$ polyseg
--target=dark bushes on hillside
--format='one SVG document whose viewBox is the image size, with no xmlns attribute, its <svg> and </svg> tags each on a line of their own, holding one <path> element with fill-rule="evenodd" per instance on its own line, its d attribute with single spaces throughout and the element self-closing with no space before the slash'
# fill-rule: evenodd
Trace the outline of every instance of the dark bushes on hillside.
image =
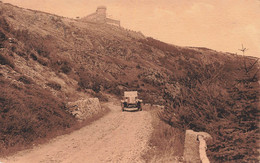
<svg viewBox="0 0 260 163">
<path fill-rule="evenodd" d="M 49 64 L 48 60 L 44 59 L 46 58 L 40 57 L 37 59 L 38 63 L 39 63 L 44 66 L 48 66 L 48 62 Z"/>
<path fill-rule="evenodd" d="M 33 53 L 31 53 L 30 57 L 35 61 L 39 60 L 38 59 L 38 57 Z"/>
<path fill-rule="evenodd" d="M 18 80 L 19 81 L 25 84 L 32 84 L 33 81 L 31 81 L 33 80 L 28 77 L 24 76 L 20 76 Z"/>
<path fill-rule="evenodd" d="M 101 90 L 103 79 L 97 75 L 93 75 L 85 70 L 86 69 L 81 69 L 78 74 L 79 76 L 79 80 L 78 84 L 80 88 L 85 89 L 92 89 L 94 92 L 99 93 Z"/>
<path fill-rule="evenodd" d="M 59 91 L 60 89 L 61 91 L 61 85 L 58 83 L 53 81 L 51 82 L 46 83 L 46 85 L 54 89 L 55 90 Z"/>
<path fill-rule="evenodd" d="M 50 58 L 50 54 L 55 52 L 56 49 L 54 39 L 49 35 L 45 37 L 42 37 L 36 36 L 33 34 L 29 32 L 29 30 L 25 29 L 27 30 L 18 30 L 13 32 L 17 40 L 18 40 L 25 43 L 25 44 L 28 49 L 28 51 L 32 51 L 32 50 L 36 51 L 39 55 L 40 56 L 47 58 Z"/>
<path fill-rule="evenodd" d="M 14 68 L 14 62 L 13 62 L 11 57 L 9 56 L 5 56 L 7 55 L 0 54 L 0 64 L 3 65 L 8 65 L 13 68 Z"/>
<path fill-rule="evenodd" d="M 120 90 L 118 86 L 120 84 L 114 81 L 109 81 L 105 79 L 101 76 L 97 75 L 94 75 L 89 72 L 83 68 L 82 68 L 78 70 L 78 77 L 79 75 L 78 83 L 79 87 L 84 90 L 85 89 L 90 89 L 94 91 L 97 95 L 102 91 L 105 91 L 109 93 L 113 94 L 117 96 L 121 96 L 122 94 L 122 90 Z"/>
<path fill-rule="evenodd" d="M 71 71 L 72 70 L 68 62 L 64 62 L 62 66 L 61 67 L 61 71 L 66 74 L 69 74 Z"/>
<path fill-rule="evenodd" d="M 200 69 L 188 69 L 187 75 L 184 77 L 176 77 L 177 82 L 181 84 L 181 90 L 177 97 L 166 94 L 165 98 L 169 101 L 173 101 L 171 105 L 165 109 L 164 113 L 159 116 L 166 122 L 171 125 L 179 128 L 190 129 L 197 131 L 204 131 L 209 133 L 213 136 L 215 141 L 213 145 L 209 147 L 209 153 L 212 160 L 219 162 L 231 161 L 240 162 L 245 162 L 256 161 L 259 153 L 257 151 L 258 147 L 257 143 L 259 135 L 258 121 L 259 119 L 259 82 L 259 70 L 253 63 L 258 62 L 247 59 L 248 65 L 245 67 L 240 65 L 241 59 L 226 61 L 226 64 L 220 67 L 216 67 L 212 65 L 204 65 L 201 62 Z M 248 67 L 250 64 L 252 68 L 248 72 Z"/>
<path fill-rule="evenodd" d="M 11 153 L 12 149 L 18 148 L 21 146 L 25 147 L 31 145 L 35 140 L 39 140 L 39 138 L 51 137 L 65 129 L 76 123 L 75 122 L 74 117 L 65 111 L 65 104 L 64 104 L 50 93 L 44 89 L 40 88 L 35 85 L 31 87 L 29 86 L 19 90 L 9 86 L 9 82 L 6 81 L 0 78 L 1 89 L 0 98 L 0 125 L 0 155 L 3 155 L 7 153 Z M 24 82 L 24 77 L 19 78 Z M 50 135 L 51 132 L 54 135 Z"/>
<path fill-rule="evenodd" d="M 0 43 L 3 41 L 7 40 L 7 38 L 5 34 L 0 30 Z"/>
</svg>

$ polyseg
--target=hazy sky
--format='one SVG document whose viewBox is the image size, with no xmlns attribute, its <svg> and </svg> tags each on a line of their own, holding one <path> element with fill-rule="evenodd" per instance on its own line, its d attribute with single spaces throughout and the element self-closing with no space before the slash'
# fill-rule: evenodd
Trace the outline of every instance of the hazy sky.
<svg viewBox="0 0 260 163">
<path fill-rule="evenodd" d="M 195 46 L 206 47 L 220 51 L 242 54 L 238 50 L 242 43 L 249 49 L 246 53 L 246 55 L 256 56 L 260 58 L 260 0 L 3 0 L 1 1 L 27 8 L 44 11 L 55 14 L 74 18 L 78 16 L 83 17 L 91 13 L 95 12 L 97 6 L 102 5 L 106 5 L 108 14 L 113 18 L 121 20 L 121 24 L 123 27 L 142 32 L 144 34 L 168 43 L 183 46 Z"/>
</svg>

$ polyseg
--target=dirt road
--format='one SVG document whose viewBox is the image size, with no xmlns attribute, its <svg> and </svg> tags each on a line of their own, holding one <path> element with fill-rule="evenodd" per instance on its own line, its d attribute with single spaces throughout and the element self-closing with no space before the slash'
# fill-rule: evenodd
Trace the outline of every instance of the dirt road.
<svg viewBox="0 0 260 163">
<path fill-rule="evenodd" d="M 87 126 L 70 134 L 57 137 L 49 143 L 36 147 L 31 150 L 22 151 L 15 155 L 0 161 L 4 163 L 14 162 L 25 163 L 35 163 L 40 162 L 40 163 L 63 162 L 93 163 L 102 162 L 144 162 L 141 158 L 141 154 L 147 149 L 147 145 L 152 128 L 151 123 L 151 117 L 149 113 L 145 111 L 139 112 L 121 112 L 120 106 L 116 106 L 111 103 L 107 103 L 112 112 L 107 115 Z"/>
</svg>

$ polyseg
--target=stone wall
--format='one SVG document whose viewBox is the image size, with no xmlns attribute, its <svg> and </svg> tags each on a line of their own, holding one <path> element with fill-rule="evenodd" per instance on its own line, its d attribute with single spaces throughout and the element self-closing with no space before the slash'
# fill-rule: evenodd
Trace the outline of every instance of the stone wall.
<svg viewBox="0 0 260 163">
<path fill-rule="evenodd" d="M 115 25 L 120 27 L 120 21 L 119 20 L 109 19 L 111 18 L 106 18 L 106 23 L 109 24 Z"/>
<path fill-rule="evenodd" d="M 67 108 L 68 106 L 70 112 L 79 120 L 84 120 L 90 118 L 91 118 L 101 112 L 105 110 L 101 106 L 98 98 L 87 98 L 89 99 L 84 99 L 73 102 L 69 102 L 67 105 Z"/>
<path fill-rule="evenodd" d="M 184 151 L 183 158 L 184 156 L 184 161 L 188 163 L 204 163 L 204 158 L 207 158 L 206 153 L 201 153 L 200 150 L 201 147 L 200 146 L 199 137 L 203 137 L 203 141 L 204 139 L 207 143 L 208 144 L 212 143 L 212 138 L 208 133 L 204 132 L 195 132 L 192 130 L 186 130 L 185 139 L 184 147 Z M 204 150 L 206 150 L 206 145 L 205 148 Z"/>
</svg>

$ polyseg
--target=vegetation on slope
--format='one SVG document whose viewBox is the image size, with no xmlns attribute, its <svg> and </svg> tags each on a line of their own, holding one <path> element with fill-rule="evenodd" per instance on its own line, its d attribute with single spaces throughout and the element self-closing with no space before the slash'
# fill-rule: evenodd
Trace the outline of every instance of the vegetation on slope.
<svg viewBox="0 0 260 163">
<path fill-rule="evenodd" d="M 192 129 L 196 131 L 204 131 L 210 133 L 214 139 L 214 144 L 209 147 L 209 156 L 212 161 L 221 162 L 231 161 L 236 162 L 257 162 L 259 154 L 258 150 L 259 132 L 258 124 L 259 120 L 259 62 L 257 58 L 252 58 L 233 55 L 228 56 L 215 54 L 216 55 L 208 55 L 200 58 L 200 52 L 189 49 L 178 50 L 173 46 L 151 39 L 146 40 L 146 44 L 160 49 L 174 57 L 170 59 L 168 58 L 163 61 L 165 67 L 175 72 L 168 76 L 170 80 L 164 83 L 162 87 L 166 108 L 159 116 L 163 121 L 172 126 L 183 130 L 188 129 Z M 175 54 L 182 53 L 177 62 L 172 62 L 176 56 Z M 208 49 L 201 48 L 205 53 Z"/>
<path fill-rule="evenodd" d="M 45 90 L 38 87 L 35 83 L 31 83 L 31 81 L 26 79 L 22 76 L 19 80 L 26 84 L 21 84 L 17 82 L 11 83 L 3 79 L 3 77 L 0 78 L 1 87 L 0 102 L 0 115 L 1 113 L 0 124 L 1 124 L 0 129 L 1 132 L 0 137 L 1 142 L 0 145 L 1 150 L 0 154 L 6 154 L 6 152 L 11 152 L 25 146 L 29 146 L 36 139 L 50 137 L 56 135 L 64 129 L 69 128 L 75 124 L 74 117 L 65 111 L 66 108 L 64 103 L 55 97 L 49 92 Z"/>
<path fill-rule="evenodd" d="M 258 146 L 259 130 L 258 126 L 259 118 L 259 69 L 258 60 L 238 57 L 233 60 L 228 60 L 222 65 L 215 65 L 217 64 L 208 65 L 202 64 L 195 68 L 188 69 L 188 73 L 184 78 L 180 77 L 176 77 L 175 80 L 179 83 L 181 88 L 178 95 L 172 95 L 170 91 L 166 93 L 166 99 L 169 99 L 171 105 L 161 114 L 161 118 L 170 125 L 179 128 L 188 129 L 192 129 L 196 131 L 205 131 L 211 134 L 214 138 L 214 145 L 209 147 L 210 155 L 211 159 L 220 162 L 228 161 L 243 162 L 257 161 L 259 153 L 257 152 Z M 244 66 L 243 62 L 247 62 Z"/>
<path fill-rule="evenodd" d="M 82 22 L 40 12 L 26 10 L 0 3 L 0 46 L 1 52 L 0 57 L 1 91 L 6 92 L 5 100 L 1 100 L 1 105 L 10 108 L 13 104 L 5 101 L 18 101 L 28 112 L 28 116 L 36 117 L 31 110 L 47 107 L 48 115 L 55 117 L 54 111 L 65 117 L 57 124 L 62 129 L 71 125 L 70 115 L 65 112 L 63 103 L 87 97 L 95 96 L 105 101 L 107 92 L 121 97 L 123 90 L 138 90 L 145 103 L 159 104 L 167 106 L 165 110 L 160 116 L 162 120 L 171 126 L 183 130 L 188 128 L 196 130 L 209 132 L 215 139 L 216 145 L 209 148 L 211 158 L 217 161 L 246 161 L 257 159 L 257 143 L 258 131 L 257 125 L 258 120 L 259 78 L 259 62 L 254 58 L 249 58 L 236 55 L 217 52 L 206 48 L 179 47 L 161 42 L 152 38 L 146 38 L 135 32 L 116 27 Z M 15 88 L 5 83 L 15 83 L 19 86 Z M 36 124 L 31 123 L 31 126 L 44 123 L 44 121 L 36 121 Z M 16 134 L 10 131 L 5 134 L 11 137 Z M 26 97 L 32 96 L 37 99 L 30 100 Z M 16 112 L 9 112 L 9 118 Z M 235 150 L 234 146 L 241 148 L 241 150 Z M 8 127 L 15 126 L 7 122 Z M 11 97 L 7 92 L 14 92 Z M 49 95 L 42 98 L 45 93 Z M 44 101 L 50 101 L 47 105 Z M 30 130 L 24 130 L 27 134 Z M 32 143 L 36 139 L 30 139 Z M 21 108 L 15 106 L 16 110 Z M 20 137 L 21 133 L 15 136 Z M 24 99 L 19 102 L 19 98 Z M 7 144 L 6 148 L 11 146 Z"/>
<path fill-rule="evenodd" d="M 163 121 L 158 118 L 158 110 L 159 110 L 163 109 L 159 107 L 154 105 L 153 106 L 149 105 L 142 106 L 144 111 L 148 111 L 150 112 L 152 117 L 152 121 L 153 131 L 150 138 L 148 149 L 146 149 L 142 156 L 146 163 L 147 162 L 151 163 L 164 162 L 183 162 L 183 156 L 184 148 L 185 132 L 181 129 L 172 127 Z"/>
</svg>

